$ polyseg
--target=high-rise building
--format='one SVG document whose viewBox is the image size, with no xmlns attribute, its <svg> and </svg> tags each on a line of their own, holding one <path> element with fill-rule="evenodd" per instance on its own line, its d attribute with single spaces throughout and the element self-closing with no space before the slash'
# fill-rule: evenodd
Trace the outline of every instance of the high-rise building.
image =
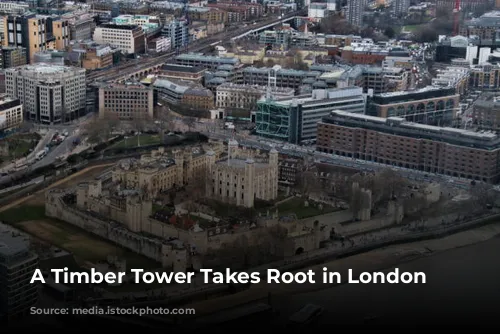
<svg viewBox="0 0 500 334">
<path fill-rule="evenodd" d="M 366 0 L 348 0 L 345 15 L 349 23 L 356 26 L 361 26 L 362 24 L 362 20 L 363 16 L 364 8 L 366 4 Z"/>
<path fill-rule="evenodd" d="M 38 283 L 30 284 L 30 282 L 35 270 L 38 266 L 38 256 L 30 251 L 30 243 L 28 238 L 17 231 L 4 224 L 0 224 L 0 318 L 4 318 L 8 319 L 28 313 L 30 308 L 36 304 L 38 300 Z"/>
<path fill-rule="evenodd" d="M 394 0 L 393 4 L 393 8 L 394 14 L 398 16 L 407 14 L 408 10 L 408 9 L 410 6 L 410 0 Z"/>
<path fill-rule="evenodd" d="M 162 35 L 171 39 L 171 48 L 175 49 L 180 48 L 188 44 L 189 32 L 189 28 L 186 21 L 179 20 L 175 20 L 165 24 L 162 30 Z"/>
<path fill-rule="evenodd" d="M 103 24 L 95 29 L 93 38 L 96 43 L 103 44 L 107 44 L 120 50 L 126 54 L 143 54 L 145 51 L 145 40 L 146 40 L 144 32 L 142 28 L 136 25 Z"/>
<path fill-rule="evenodd" d="M 20 99 L 25 109 L 25 119 L 46 124 L 57 124 L 77 118 L 85 111 L 86 93 L 85 69 L 65 66 L 61 66 L 42 64 L 28 65 L 21 67 L 7 69 L 5 81 L 6 89 L 6 93 L 10 96 Z"/>
</svg>

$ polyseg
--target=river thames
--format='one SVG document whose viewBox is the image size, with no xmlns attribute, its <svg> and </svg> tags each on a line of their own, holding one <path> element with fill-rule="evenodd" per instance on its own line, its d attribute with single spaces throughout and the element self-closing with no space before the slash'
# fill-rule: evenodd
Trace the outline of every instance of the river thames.
<svg viewBox="0 0 500 334">
<path fill-rule="evenodd" d="M 427 284 L 348 284 L 313 292 L 284 297 L 271 298 L 271 303 L 280 313 L 280 317 L 273 324 L 277 326 L 285 324 L 289 316 L 309 302 L 324 307 L 324 313 L 311 327 L 335 324 L 360 324 L 387 325 L 397 323 L 432 323 L 437 320 L 441 323 L 450 322 L 466 322 L 480 318 L 482 326 L 493 320 L 498 323 L 500 313 L 497 306 L 500 302 L 500 237 L 488 241 L 466 247 L 455 249 L 402 264 L 398 267 L 401 272 L 422 272 L 426 274 Z"/>
</svg>

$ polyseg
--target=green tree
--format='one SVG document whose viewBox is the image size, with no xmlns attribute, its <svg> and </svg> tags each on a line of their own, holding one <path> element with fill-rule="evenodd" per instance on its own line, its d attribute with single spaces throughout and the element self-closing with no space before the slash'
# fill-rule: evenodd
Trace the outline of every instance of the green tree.
<svg viewBox="0 0 500 334">
<path fill-rule="evenodd" d="M 395 34 L 395 32 L 393 28 L 389 26 L 389 27 L 386 28 L 384 32 L 384 35 L 391 39 L 394 38 Z"/>
</svg>

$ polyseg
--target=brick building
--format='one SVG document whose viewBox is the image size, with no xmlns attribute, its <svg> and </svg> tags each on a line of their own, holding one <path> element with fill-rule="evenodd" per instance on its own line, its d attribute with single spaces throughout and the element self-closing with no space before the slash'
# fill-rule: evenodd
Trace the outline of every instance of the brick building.
<svg viewBox="0 0 500 334">
<path fill-rule="evenodd" d="M 500 138 L 497 134 L 490 132 L 476 132 L 460 129 L 431 126 L 408 122 L 399 117 L 383 118 L 339 111 L 335 111 L 318 123 L 317 147 L 318 151 L 396 166 L 412 169 L 493 183 L 497 183 L 500 179 Z"/>
</svg>

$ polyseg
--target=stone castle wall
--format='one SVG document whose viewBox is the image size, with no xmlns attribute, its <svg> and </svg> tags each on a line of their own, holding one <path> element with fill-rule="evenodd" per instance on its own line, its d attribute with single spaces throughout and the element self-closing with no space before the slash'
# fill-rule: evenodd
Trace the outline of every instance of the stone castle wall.
<svg viewBox="0 0 500 334">
<path fill-rule="evenodd" d="M 63 202 L 62 197 L 65 193 L 61 191 L 54 190 L 46 193 L 46 197 L 45 212 L 47 216 L 59 219 L 113 242 L 120 246 L 147 257 L 160 263 L 165 267 L 171 266 L 170 262 L 165 260 L 169 248 L 159 240 L 152 239 L 130 231 L 125 228 L 114 223 L 111 223 L 67 205 Z"/>
</svg>

